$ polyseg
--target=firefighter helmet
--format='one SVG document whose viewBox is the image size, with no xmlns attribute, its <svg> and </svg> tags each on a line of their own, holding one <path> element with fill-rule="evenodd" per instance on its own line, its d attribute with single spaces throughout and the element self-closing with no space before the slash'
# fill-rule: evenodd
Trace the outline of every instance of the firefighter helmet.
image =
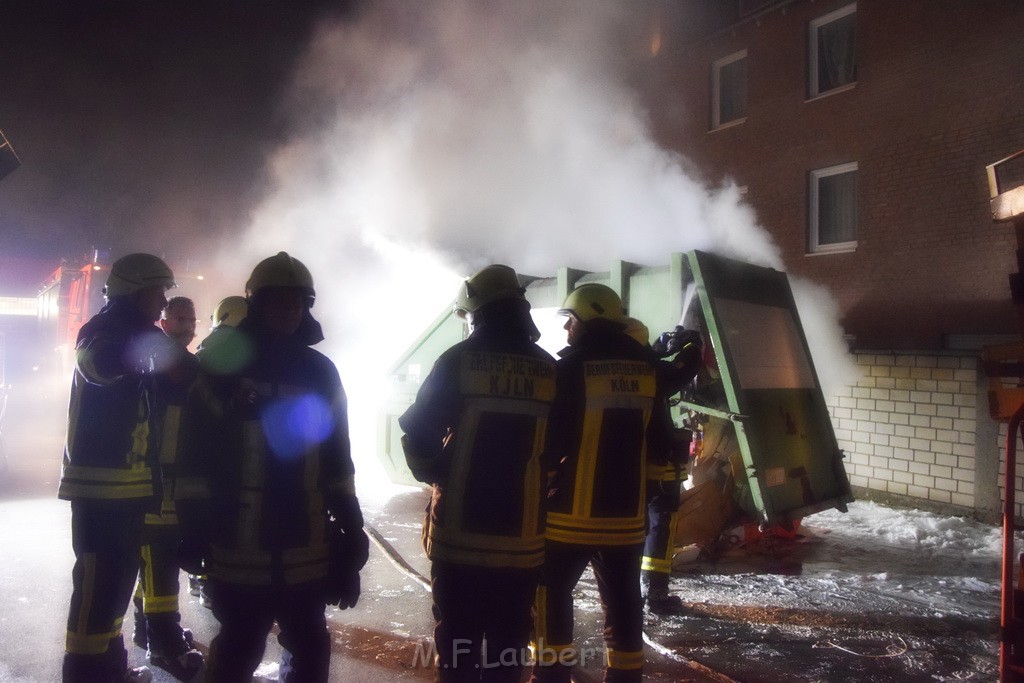
<svg viewBox="0 0 1024 683">
<path fill-rule="evenodd" d="M 257 264 L 245 286 L 246 296 L 251 299 L 256 292 L 266 287 L 278 287 L 299 288 L 305 290 L 311 300 L 315 295 L 312 276 L 307 267 L 299 260 L 282 251 L 276 255 L 265 259 Z"/>
<path fill-rule="evenodd" d="M 627 317 L 622 320 L 626 325 L 625 333 L 638 342 L 646 346 L 650 343 L 649 338 L 649 328 L 641 321 L 632 317 Z"/>
<path fill-rule="evenodd" d="M 133 253 L 117 259 L 113 264 L 103 289 L 104 295 L 109 299 L 130 294 L 150 287 L 161 286 L 166 290 L 176 286 L 173 273 L 167 264 L 161 259 L 156 256 L 146 253 Z"/>
<path fill-rule="evenodd" d="M 625 312 L 621 299 L 617 293 L 606 285 L 595 283 L 585 283 L 569 293 L 562 306 L 558 311 L 558 315 L 572 315 L 582 322 L 586 322 L 598 318 L 616 322 L 624 322 Z"/>
<path fill-rule="evenodd" d="M 525 301 L 525 289 L 521 284 L 514 269 L 506 265 L 494 264 L 484 268 L 465 280 L 460 287 L 456 301 L 453 308 L 454 312 L 461 317 L 465 317 L 467 313 L 473 313 L 485 305 L 504 299 L 517 299 Z"/>
<path fill-rule="evenodd" d="M 248 310 L 248 303 L 245 297 L 238 295 L 233 295 L 222 299 L 217 305 L 212 317 L 212 328 L 215 329 L 222 325 L 229 327 L 235 327 L 246 317 Z"/>
</svg>

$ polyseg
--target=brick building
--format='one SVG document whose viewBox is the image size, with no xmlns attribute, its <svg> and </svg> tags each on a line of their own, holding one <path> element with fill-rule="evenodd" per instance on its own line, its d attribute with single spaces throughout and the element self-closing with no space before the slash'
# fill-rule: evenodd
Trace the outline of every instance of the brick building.
<svg viewBox="0 0 1024 683">
<path fill-rule="evenodd" d="M 733 180 L 780 247 L 788 271 L 829 287 L 840 304 L 841 320 L 865 377 L 830 406 L 853 486 L 863 495 L 883 494 L 992 518 L 999 509 L 1000 428 L 989 417 L 978 351 L 985 344 L 1020 335 L 1006 279 L 1016 269 L 1014 231 L 992 222 L 985 166 L 1024 148 L 1024 2 L 1013 0 L 782 0 L 686 0 L 662 5 L 652 69 L 644 84 L 658 141 L 690 158 L 711 185 Z"/>
</svg>

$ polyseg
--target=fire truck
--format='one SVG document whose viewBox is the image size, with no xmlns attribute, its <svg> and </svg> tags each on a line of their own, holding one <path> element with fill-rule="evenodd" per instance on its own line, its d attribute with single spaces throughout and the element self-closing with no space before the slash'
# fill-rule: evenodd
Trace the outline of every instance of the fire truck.
<svg viewBox="0 0 1024 683">
<path fill-rule="evenodd" d="M 56 351 L 50 370 L 66 375 L 73 363 L 73 353 L 78 333 L 83 324 L 99 311 L 104 303 L 102 289 L 110 268 L 108 254 L 95 249 L 91 255 L 79 262 L 63 262 L 42 282 L 38 298 L 38 312 L 43 348 Z"/>
</svg>

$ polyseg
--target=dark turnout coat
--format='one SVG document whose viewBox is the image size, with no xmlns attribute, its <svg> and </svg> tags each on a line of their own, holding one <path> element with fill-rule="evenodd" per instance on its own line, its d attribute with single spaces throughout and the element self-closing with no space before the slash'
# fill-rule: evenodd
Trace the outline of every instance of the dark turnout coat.
<svg viewBox="0 0 1024 683">
<path fill-rule="evenodd" d="M 545 454 L 558 464 L 553 495 L 549 502 L 546 538 L 565 543 L 601 546 L 638 544 L 644 541 L 646 480 L 664 471 L 670 446 L 672 424 L 667 410 L 661 409 L 658 371 L 650 351 L 626 335 L 619 326 L 596 319 L 588 324 L 579 341 L 562 352 L 562 358 L 558 361 L 556 397 L 551 409 Z"/>
<path fill-rule="evenodd" d="M 203 350 L 199 352 L 200 368 L 184 409 L 176 497 L 183 538 L 190 543 L 201 543 L 208 547 L 211 578 L 230 583 L 257 586 L 280 582 L 290 585 L 323 579 L 328 573 L 330 514 L 340 514 L 354 498 L 354 470 L 350 450 L 346 397 L 337 369 L 327 357 L 306 345 L 300 337 L 271 339 L 247 318 L 236 331 L 247 338 L 245 363 L 225 374 L 203 365 Z"/>
<path fill-rule="evenodd" d="M 543 563 L 545 471 L 541 456 L 549 406 L 554 394 L 554 359 L 522 334 L 511 334 L 495 325 L 478 327 L 469 338 L 443 353 L 419 390 L 415 402 L 398 420 L 404 432 L 407 462 L 417 479 L 434 485 L 425 545 L 430 559 L 483 567 L 535 568 Z"/>
<path fill-rule="evenodd" d="M 71 388 L 68 429 L 58 496 L 66 500 L 138 500 L 150 498 L 159 493 L 159 483 L 153 481 L 157 463 L 151 445 L 151 401 L 152 397 L 151 354 L 167 337 L 127 299 L 119 297 L 110 302 L 80 329 L 76 346 L 76 366 Z"/>
</svg>

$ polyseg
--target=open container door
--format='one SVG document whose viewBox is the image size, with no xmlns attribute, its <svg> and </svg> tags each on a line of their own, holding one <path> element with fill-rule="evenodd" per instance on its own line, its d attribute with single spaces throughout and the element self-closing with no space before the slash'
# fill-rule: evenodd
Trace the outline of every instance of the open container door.
<svg viewBox="0 0 1024 683">
<path fill-rule="evenodd" d="M 844 511 L 853 498 L 833 428 L 798 315 L 787 276 L 782 272 L 694 250 L 687 255 L 707 330 L 713 344 L 725 394 L 726 406 L 683 405 L 693 410 L 728 419 L 733 423 L 754 507 L 764 524 L 772 525 L 799 519 L 815 512 L 834 508 Z"/>
</svg>

